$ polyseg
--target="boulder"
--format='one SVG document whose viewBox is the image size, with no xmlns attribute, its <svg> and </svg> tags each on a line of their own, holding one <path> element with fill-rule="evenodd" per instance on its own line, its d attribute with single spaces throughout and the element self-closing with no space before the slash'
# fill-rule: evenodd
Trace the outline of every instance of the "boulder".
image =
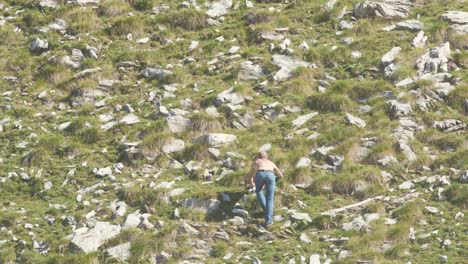
<svg viewBox="0 0 468 264">
<path fill-rule="evenodd" d="M 72 2 L 79 5 L 94 4 L 99 4 L 100 2 L 100 0 L 73 0 Z"/>
<path fill-rule="evenodd" d="M 381 60 L 383 67 L 386 67 L 394 62 L 396 56 L 400 53 L 401 49 L 400 47 L 393 47 L 392 49 L 383 56 Z"/>
<path fill-rule="evenodd" d="M 466 183 L 464 184 L 468 183 L 468 169 L 467 169 L 463 171 L 460 176 L 458 180 L 461 183 Z"/>
<path fill-rule="evenodd" d="M 273 79 L 278 82 L 280 82 L 292 77 L 293 71 L 299 67 L 309 67 L 310 63 L 300 60 L 294 58 L 289 56 L 283 55 L 274 55 L 272 56 L 273 64 L 274 64 L 280 68 L 278 72 L 273 76 Z"/>
<path fill-rule="evenodd" d="M 297 162 L 296 167 L 297 168 L 302 168 L 309 167 L 311 163 L 311 160 L 310 159 L 306 157 L 303 157 Z"/>
<path fill-rule="evenodd" d="M 215 133 L 210 133 L 201 136 L 195 139 L 195 142 L 201 142 L 207 144 L 208 146 L 215 147 L 231 143 L 237 141 L 237 136 L 231 134 Z"/>
<path fill-rule="evenodd" d="M 218 1 L 210 3 L 207 3 L 208 9 L 206 12 L 207 15 L 213 18 L 217 17 L 222 16 L 228 13 L 228 10 L 232 7 L 233 3 L 233 1 L 231 0 L 218 0 Z"/>
<path fill-rule="evenodd" d="M 181 115 L 171 115 L 166 118 L 166 120 L 168 124 L 169 130 L 173 133 L 180 133 L 185 131 L 190 128 L 192 124 L 190 119 L 185 117 Z"/>
<path fill-rule="evenodd" d="M 168 153 L 179 152 L 185 149 L 185 144 L 183 140 L 177 139 L 173 139 L 166 143 L 162 146 L 162 152 L 164 153 Z"/>
<path fill-rule="evenodd" d="M 410 15 L 411 2 L 408 0 L 384 0 L 366 1 L 359 3 L 354 7 L 353 14 L 356 18 L 377 17 L 382 17 L 386 19 L 401 19 L 406 18 Z"/>
<path fill-rule="evenodd" d="M 241 80 L 257 80 L 262 78 L 265 76 L 261 67 L 261 66 L 253 64 L 251 61 L 246 61 L 242 63 L 241 64 L 241 68 L 238 74 L 238 78 Z"/>
<path fill-rule="evenodd" d="M 424 26 L 423 23 L 417 20 L 406 20 L 408 21 L 403 21 L 396 24 L 395 27 L 396 30 L 407 30 L 413 32 L 418 32 L 422 30 Z"/>
<path fill-rule="evenodd" d="M 467 34 L 468 32 L 468 12 L 458 11 L 448 11 L 442 15 L 442 19 L 450 23 L 452 28 L 456 31 L 463 34 Z"/>
<path fill-rule="evenodd" d="M 130 242 L 126 242 L 126 243 L 121 244 L 111 248 L 107 249 L 106 252 L 111 258 L 116 258 L 120 260 L 125 261 L 129 259 L 131 254 L 130 253 L 131 244 Z"/>
<path fill-rule="evenodd" d="M 388 102 L 389 108 L 389 112 L 392 118 L 398 118 L 406 116 L 408 116 L 412 111 L 411 105 L 408 103 L 402 103 L 398 102 L 395 100 L 391 100 Z"/>
<path fill-rule="evenodd" d="M 40 0 L 39 2 L 39 6 L 44 8 L 45 7 L 55 9 L 58 5 L 58 1 L 56 0 Z"/>
<path fill-rule="evenodd" d="M 35 38 L 31 43 L 29 50 L 34 53 L 40 53 L 49 49 L 49 44 L 47 40 L 45 39 Z"/>
<path fill-rule="evenodd" d="M 319 112 L 311 112 L 311 113 L 300 116 L 294 120 L 293 119 L 292 124 L 294 128 L 298 128 L 305 124 L 308 121 L 312 118 L 319 114 L 317 113 Z"/>
<path fill-rule="evenodd" d="M 214 101 L 214 104 L 218 106 L 225 104 L 238 105 L 244 103 L 244 98 L 232 88 L 229 89 L 224 91 L 217 95 L 217 96 Z"/>
<path fill-rule="evenodd" d="M 215 212 L 219 209 L 221 202 L 217 200 L 213 199 L 204 200 L 204 199 L 193 198 L 189 198 L 189 199 L 184 200 L 182 205 L 183 207 L 188 209 L 200 211 L 206 214 L 211 214 Z"/>
<path fill-rule="evenodd" d="M 74 75 L 74 78 L 80 78 L 88 76 L 101 71 L 103 69 L 99 67 L 97 67 L 95 68 L 86 69 L 84 70 L 79 72 Z"/>
<path fill-rule="evenodd" d="M 185 221 L 181 221 L 177 230 L 177 233 L 180 235 L 188 234 L 192 235 L 196 235 L 200 234 L 200 231 L 199 231 L 186 222 Z"/>
<path fill-rule="evenodd" d="M 440 71 L 444 72 L 448 72 L 448 57 L 451 52 L 449 41 L 440 46 L 435 48 L 430 49 L 429 51 L 419 58 L 416 62 L 416 66 L 420 74 L 429 73 L 435 72 L 436 73 Z"/>
<path fill-rule="evenodd" d="M 460 24 L 468 24 L 468 12 L 458 11 L 448 11 L 442 15 L 442 19 L 449 22 L 449 23 Z"/>
<path fill-rule="evenodd" d="M 417 48 L 422 47 L 424 46 L 426 42 L 428 37 L 426 35 L 425 37 L 424 31 L 419 31 L 417 35 L 411 42 L 411 44 L 412 46 Z"/>
<path fill-rule="evenodd" d="M 167 70 L 158 68 L 145 68 L 141 73 L 142 76 L 149 79 L 155 79 L 160 80 L 172 74 L 173 74 L 172 71 Z"/>
<path fill-rule="evenodd" d="M 358 127 L 362 128 L 366 127 L 366 122 L 363 120 L 348 113 L 346 113 L 346 119 L 349 124 L 358 126 Z"/>
<path fill-rule="evenodd" d="M 92 169 L 94 174 L 95 172 L 96 176 L 101 177 L 112 176 L 112 167 L 110 166 L 106 167 L 97 169 L 99 168 Z"/>
<path fill-rule="evenodd" d="M 120 121 L 120 123 L 123 123 L 129 125 L 135 124 L 140 122 L 140 120 L 137 116 L 132 113 L 129 114 L 123 117 Z"/>
<path fill-rule="evenodd" d="M 275 41 L 280 41 L 286 38 L 285 37 L 283 34 L 275 32 L 264 32 L 260 34 L 260 38 L 264 40 Z"/>
<path fill-rule="evenodd" d="M 433 127 L 438 129 L 444 132 L 450 132 L 459 130 L 464 129 L 468 126 L 460 120 L 452 119 L 446 119 L 448 120 L 440 121 L 435 121 L 433 125 Z"/>
<path fill-rule="evenodd" d="M 119 225 L 113 225 L 107 222 L 103 222 L 97 221 L 92 229 L 88 229 L 86 226 L 76 230 L 72 236 L 71 241 L 72 248 L 78 251 L 85 253 L 90 253 L 95 251 L 108 240 L 115 237 L 120 233 L 121 229 Z"/>
</svg>

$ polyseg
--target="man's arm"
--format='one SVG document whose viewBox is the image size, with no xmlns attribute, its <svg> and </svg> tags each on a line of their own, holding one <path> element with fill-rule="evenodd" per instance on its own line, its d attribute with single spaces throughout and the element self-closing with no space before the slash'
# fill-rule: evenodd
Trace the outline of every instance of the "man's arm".
<svg viewBox="0 0 468 264">
<path fill-rule="evenodd" d="M 284 178 L 283 177 L 283 173 L 275 166 L 274 170 L 274 174 L 280 179 Z"/>
<path fill-rule="evenodd" d="M 256 172 L 254 165 L 255 164 L 252 164 L 250 170 L 247 175 L 246 179 L 248 183 L 249 183 L 251 187 L 254 187 L 255 185 L 253 179 L 254 176 Z"/>
</svg>

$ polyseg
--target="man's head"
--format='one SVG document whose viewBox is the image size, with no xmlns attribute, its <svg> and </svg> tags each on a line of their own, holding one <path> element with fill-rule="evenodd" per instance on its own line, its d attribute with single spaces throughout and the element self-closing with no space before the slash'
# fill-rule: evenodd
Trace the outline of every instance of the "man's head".
<svg viewBox="0 0 468 264">
<path fill-rule="evenodd" d="M 258 151 L 256 158 L 259 159 L 269 159 L 269 158 L 268 154 L 264 151 L 260 151 L 259 153 Z"/>
</svg>

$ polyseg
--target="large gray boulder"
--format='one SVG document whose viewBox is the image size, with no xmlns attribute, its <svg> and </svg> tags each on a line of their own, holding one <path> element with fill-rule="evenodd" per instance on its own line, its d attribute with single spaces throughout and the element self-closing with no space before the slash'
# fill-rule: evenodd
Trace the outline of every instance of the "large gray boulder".
<svg viewBox="0 0 468 264">
<path fill-rule="evenodd" d="M 419 58 L 416 62 L 416 66 L 420 74 L 438 72 L 448 72 L 448 66 L 447 64 L 449 60 L 448 58 L 451 52 L 450 45 L 448 41 L 440 46 L 435 48 L 430 49 L 429 51 Z"/>
<path fill-rule="evenodd" d="M 89 253 L 95 251 L 108 240 L 115 237 L 120 233 L 121 229 L 120 225 L 112 225 L 111 223 L 98 221 L 92 229 L 88 229 L 87 227 L 83 227 L 79 229 L 75 230 L 75 232 L 72 236 L 71 241 L 72 247 L 78 251 L 85 253 Z"/>
<path fill-rule="evenodd" d="M 181 115 L 171 115 L 166 118 L 166 120 L 168 124 L 169 130 L 173 133 L 180 133 L 185 131 L 191 127 L 191 120 Z"/>
<path fill-rule="evenodd" d="M 232 88 L 229 89 L 224 91 L 217 95 L 217 96 L 214 101 L 214 104 L 218 106 L 225 104 L 238 105 L 244 103 L 244 98 Z"/>
<path fill-rule="evenodd" d="M 206 12 L 207 15 L 213 18 L 221 16 L 227 14 L 229 10 L 232 6 L 233 5 L 233 1 L 231 0 L 218 0 L 218 1 L 210 3 L 207 3 L 208 9 Z"/>
<path fill-rule="evenodd" d="M 261 67 L 261 66 L 253 64 L 254 63 L 250 61 L 246 61 L 242 63 L 241 64 L 241 68 L 238 74 L 238 78 L 241 80 L 257 80 L 262 78 L 265 76 Z"/>
<path fill-rule="evenodd" d="M 209 214 L 216 212 L 218 210 L 221 203 L 219 200 L 211 199 L 206 200 L 202 199 L 194 198 L 191 198 L 184 200 L 183 204 L 182 204 L 184 208 L 200 211 L 204 213 Z"/>
<path fill-rule="evenodd" d="M 49 49 L 49 44 L 47 40 L 45 39 L 35 38 L 31 43 L 30 48 L 29 48 L 31 52 L 38 53 L 45 51 Z"/>
<path fill-rule="evenodd" d="M 362 128 L 366 127 L 366 122 L 363 120 L 348 113 L 346 113 L 346 119 L 349 124 L 358 126 L 358 127 Z"/>
<path fill-rule="evenodd" d="M 356 5 L 353 11 L 354 16 L 358 18 L 373 17 L 382 17 L 386 19 L 401 19 L 406 18 L 410 15 L 411 2 L 408 0 L 378 0 L 374 1 L 365 1 Z"/>
<path fill-rule="evenodd" d="M 442 19 L 450 23 L 452 28 L 456 31 L 460 33 L 468 33 L 468 12 L 458 11 L 448 11 L 442 15 Z"/>
<path fill-rule="evenodd" d="M 381 60 L 383 67 L 386 67 L 394 62 L 396 56 L 400 53 L 401 49 L 400 47 L 393 47 L 392 49 L 383 56 Z"/>
<path fill-rule="evenodd" d="M 298 128 L 300 127 L 309 121 L 309 120 L 318 115 L 318 112 L 312 112 L 307 114 L 299 116 L 299 117 L 292 121 L 292 124 L 294 128 Z"/>
<path fill-rule="evenodd" d="M 99 4 L 100 2 L 100 0 L 73 0 L 73 3 L 80 5 L 93 4 Z"/>
<path fill-rule="evenodd" d="M 160 80 L 167 76 L 171 75 L 172 73 L 173 72 L 168 70 L 157 68 L 145 68 L 141 73 L 142 76 L 149 79 L 155 79 Z"/>
<path fill-rule="evenodd" d="M 293 76 L 292 75 L 294 70 L 300 67 L 309 67 L 310 63 L 300 60 L 294 58 L 289 56 L 283 55 L 278 55 L 278 54 L 272 56 L 273 65 L 274 64 L 280 68 L 278 72 L 273 76 L 273 79 L 278 82 L 279 82 L 283 81 Z"/>
<path fill-rule="evenodd" d="M 433 127 L 438 129 L 446 133 L 464 129 L 468 126 L 460 120 L 454 119 L 446 119 L 448 120 L 440 121 L 435 121 L 433 125 Z"/>
<path fill-rule="evenodd" d="M 389 107 L 389 111 L 392 118 L 398 118 L 406 116 L 408 116 L 412 111 L 411 105 L 408 103 L 402 103 L 398 102 L 395 100 L 390 100 L 388 103 Z"/>
<path fill-rule="evenodd" d="M 109 256 L 110 257 L 118 259 L 124 261 L 128 260 L 130 257 L 130 250 L 131 244 L 130 242 L 126 242 L 126 243 L 121 244 L 111 248 L 107 249 L 106 252 Z"/>
<path fill-rule="evenodd" d="M 237 140 L 237 136 L 231 134 L 215 133 L 210 133 L 199 137 L 195 139 L 195 142 L 201 142 L 213 147 L 215 147 L 235 142 Z"/>
<path fill-rule="evenodd" d="M 179 139 L 173 139 L 171 140 L 170 140 L 162 146 L 162 149 L 163 153 L 170 153 L 179 152 L 185 149 L 185 144 L 183 140 Z"/>
<path fill-rule="evenodd" d="M 57 7 L 58 5 L 58 1 L 56 0 L 40 0 L 39 2 L 39 6 L 44 8 L 45 7 L 49 8 L 53 8 L 53 9 Z"/>
<path fill-rule="evenodd" d="M 396 24 L 395 27 L 396 30 L 407 30 L 413 32 L 418 32 L 422 30 L 423 30 L 423 23 L 417 20 L 406 20 L 408 21 L 403 21 Z"/>
</svg>

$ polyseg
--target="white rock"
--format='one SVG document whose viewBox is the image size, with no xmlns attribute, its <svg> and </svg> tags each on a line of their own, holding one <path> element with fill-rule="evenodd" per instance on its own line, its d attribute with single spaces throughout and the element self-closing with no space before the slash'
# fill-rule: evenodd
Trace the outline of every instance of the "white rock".
<svg viewBox="0 0 468 264">
<path fill-rule="evenodd" d="M 206 12 L 206 14 L 213 18 L 221 16 L 227 14 L 229 9 L 232 7 L 233 3 L 233 1 L 231 0 L 219 0 L 211 3 L 207 3 L 208 9 Z"/>
<path fill-rule="evenodd" d="M 208 146 L 215 147 L 223 145 L 232 143 L 236 141 L 237 141 L 237 136 L 230 134 L 214 133 L 210 133 L 199 137 L 194 141 L 198 142 L 202 142 L 208 145 Z"/>
<path fill-rule="evenodd" d="M 261 67 L 261 66 L 253 64 L 251 61 L 246 61 L 242 63 L 241 64 L 241 68 L 238 74 L 238 78 L 241 80 L 257 80 L 262 78 L 265 76 Z"/>
<path fill-rule="evenodd" d="M 382 57 L 381 61 L 383 66 L 385 67 L 389 65 L 394 62 L 396 56 L 400 53 L 401 49 L 400 47 L 394 47 Z"/>
<path fill-rule="evenodd" d="M 311 163 L 311 160 L 309 158 L 303 157 L 297 162 L 296 167 L 297 168 L 302 168 L 309 167 Z"/>
<path fill-rule="evenodd" d="M 406 30 L 414 32 L 418 32 L 422 30 L 423 30 L 423 23 L 417 20 L 406 20 L 408 21 L 403 21 L 396 24 L 396 29 L 399 30 Z"/>
<path fill-rule="evenodd" d="M 110 176 L 112 175 L 112 168 L 113 167 L 109 166 L 107 167 L 106 167 L 98 169 L 97 168 L 93 169 L 93 174 L 94 172 L 97 176 L 101 177 Z"/>
<path fill-rule="evenodd" d="M 352 51 L 351 54 L 351 58 L 355 59 L 360 58 L 362 57 L 362 53 L 358 51 Z"/>
<path fill-rule="evenodd" d="M 309 67 L 310 63 L 300 60 L 284 55 L 277 55 L 277 54 L 272 56 L 273 64 L 274 64 L 280 68 L 280 70 L 274 75 L 273 79 L 278 82 L 283 81 L 291 77 L 292 77 L 292 75 L 293 71 L 299 67 Z"/>
<path fill-rule="evenodd" d="M 139 44 L 147 44 L 150 40 L 150 38 L 148 37 L 144 37 L 146 38 L 143 38 L 136 40 L 136 43 Z"/>
<path fill-rule="evenodd" d="M 66 122 L 61 124 L 56 128 L 61 131 L 62 131 L 68 128 L 72 123 L 73 122 Z"/>
<path fill-rule="evenodd" d="M 244 103 L 244 99 L 241 95 L 236 92 L 235 92 L 234 88 L 230 88 L 230 89 L 224 91 L 217 95 L 217 96 L 214 101 L 215 105 L 219 106 L 223 104 L 227 104 L 228 103 L 232 105 L 238 105 Z"/>
<path fill-rule="evenodd" d="M 429 212 L 433 214 L 435 214 L 439 213 L 439 209 L 435 207 L 427 206 L 425 206 L 425 209 Z"/>
<path fill-rule="evenodd" d="M 49 45 L 47 40 L 43 39 L 35 38 L 32 42 L 29 49 L 30 49 L 31 52 L 40 52 L 45 51 L 49 49 Z"/>
<path fill-rule="evenodd" d="M 137 116 L 132 113 L 129 114 L 123 117 L 120 121 L 120 123 L 123 123 L 129 125 L 135 124 L 140 122 L 140 120 Z"/>
<path fill-rule="evenodd" d="M 468 12 L 458 11 L 448 11 L 442 15 L 442 19 L 452 24 L 451 27 L 456 31 L 460 33 L 464 34 L 468 33 Z"/>
<path fill-rule="evenodd" d="M 96 4 L 100 3 L 100 0 L 71 0 L 75 3 L 81 5 L 92 4 Z"/>
<path fill-rule="evenodd" d="M 170 116 L 166 118 L 168 124 L 169 130 L 173 133 L 180 133 L 185 131 L 191 127 L 191 123 L 190 119 L 180 115 L 173 115 L 175 116 Z"/>
<path fill-rule="evenodd" d="M 305 124 L 308 121 L 317 115 L 318 115 L 318 112 L 313 112 L 300 116 L 294 120 L 292 122 L 293 127 L 298 128 Z"/>
<path fill-rule="evenodd" d="M 411 2 L 408 0 L 375 0 L 371 1 L 367 0 L 363 2 L 356 5 L 353 11 L 353 15 L 357 18 L 374 17 L 382 17 L 388 19 L 398 19 L 407 18 L 410 12 Z"/>
<path fill-rule="evenodd" d="M 79 251 L 86 253 L 97 251 L 98 247 L 104 244 L 108 240 L 116 236 L 120 233 L 121 228 L 117 225 L 113 225 L 107 222 L 103 222 L 97 221 L 92 229 L 89 229 L 85 227 L 76 230 L 72 236 L 71 241 L 72 247 Z"/>
<path fill-rule="evenodd" d="M 107 249 L 106 252 L 110 257 L 119 259 L 123 261 L 125 261 L 129 259 L 131 255 L 130 250 L 131 244 L 130 242 L 126 242 L 126 243 L 118 245 L 114 247 Z"/>
<path fill-rule="evenodd" d="M 162 146 L 162 149 L 163 153 L 170 153 L 179 152 L 185 149 L 185 145 L 184 141 L 179 139 L 174 139 L 176 140 L 171 140 Z"/>
<path fill-rule="evenodd" d="M 50 190 L 51 189 L 53 185 L 52 182 L 48 181 L 44 184 L 44 190 Z"/>
<path fill-rule="evenodd" d="M 158 68 L 145 68 L 141 73 L 141 75 L 147 78 L 152 79 L 156 79 L 160 80 L 169 75 L 173 74 L 173 72 L 172 71 Z"/>
<path fill-rule="evenodd" d="M 191 41 L 191 43 L 188 49 L 189 51 L 193 51 L 194 50 L 199 46 L 199 42 L 197 41 Z"/>
<path fill-rule="evenodd" d="M 346 119 L 349 124 L 355 125 L 361 128 L 367 127 L 366 126 L 366 122 L 363 120 L 348 113 L 346 113 Z"/>
<path fill-rule="evenodd" d="M 425 37 L 424 31 L 419 31 L 417 35 L 411 42 L 411 44 L 412 46 L 417 48 L 424 47 L 428 37 L 426 35 Z"/>
<path fill-rule="evenodd" d="M 318 254 L 314 254 L 310 256 L 309 260 L 309 264 L 318 264 L 322 263 L 320 261 L 320 255 Z"/>
<path fill-rule="evenodd" d="M 408 190 L 414 188 L 414 183 L 411 181 L 407 181 L 405 182 L 404 182 L 397 187 L 401 190 Z"/>
<path fill-rule="evenodd" d="M 311 240 L 310 239 L 307 235 L 308 234 L 302 233 L 301 233 L 299 238 L 300 240 L 301 241 L 307 244 L 311 244 Z"/>
<path fill-rule="evenodd" d="M 213 199 L 207 199 L 207 200 L 195 198 L 192 198 L 184 200 L 183 204 L 182 204 L 184 208 L 188 208 L 188 209 L 200 211 L 207 214 L 211 214 L 217 211 L 218 210 L 221 203 L 220 201 Z"/>
<path fill-rule="evenodd" d="M 58 4 L 57 0 L 40 0 L 39 5 L 42 7 L 55 8 L 59 5 Z"/>
<path fill-rule="evenodd" d="M 414 80 L 411 78 L 407 78 L 405 79 L 404 79 L 397 83 L 395 86 L 398 88 L 404 87 L 414 83 Z"/>
</svg>

